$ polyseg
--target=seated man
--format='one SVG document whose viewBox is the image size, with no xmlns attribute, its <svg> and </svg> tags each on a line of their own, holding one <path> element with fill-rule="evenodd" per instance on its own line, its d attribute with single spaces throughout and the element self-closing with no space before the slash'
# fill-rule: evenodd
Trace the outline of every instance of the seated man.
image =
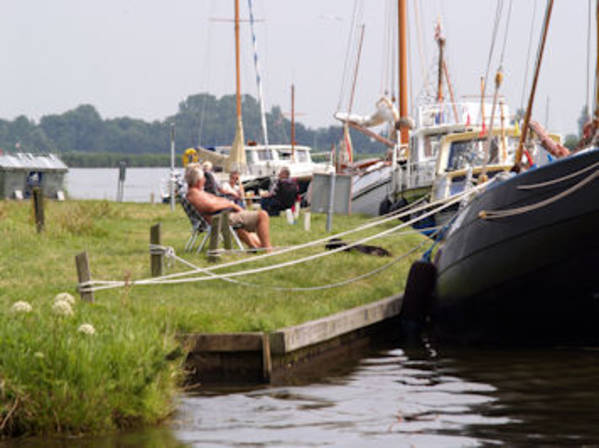
<svg viewBox="0 0 599 448">
<path fill-rule="evenodd" d="M 228 181 L 223 183 L 220 191 L 223 193 L 224 197 L 230 200 L 245 209 L 244 198 L 244 189 L 242 184 L 240 181 L 240 174 L 238 170 L 234 170 L 229 173 L 229 177 Z"/>
<path fill-rule="evenodd" d="M 262 247 L 270 251 L 271 247 L 269 223 L 269 217 L 267 213 L 263 211 L 246 211 L 236 204 L 224 198 L 216 196 L 205 191 L 204 186 L 206 179 L 203 171 L 200 165 L 196 164 L 189 164 L 186 169 L 185 176 L 188 186 L 188 190 L 186 197 L 191 204 L 204 216 L 207 221 L 211 222 L 211 215 L 228 209 L 232 211 L 229 215 L 230 222 L 234 227 L 238 227 L 236 231 L 242 241 L 252 248 Z"/>
<path fill-rule="evenodd" d="M 281 211 L 292 207 L 297 198 L 299 188 L 296 182 L 290 178 L 290 170 L 286 167 L 282 167 L 279 173 L 277 182 L 274 185 L 270 192 L 263 196 L 261 202 L 262 209 L 266 210 L 270 216 L 278 216 Z"/>
</svg>

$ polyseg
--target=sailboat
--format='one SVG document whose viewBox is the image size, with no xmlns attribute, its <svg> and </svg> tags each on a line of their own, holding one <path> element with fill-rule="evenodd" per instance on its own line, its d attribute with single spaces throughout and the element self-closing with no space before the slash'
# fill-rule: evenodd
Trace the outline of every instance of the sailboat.
<svg viewBox="0 0 599 448">
<path fill-rule="evenodd" d="M 406 290 L 407 310 L 405 318 L 429 319 L 432 334 L 439 340 L 444 341 L 530 344 L 535 343 L 599 343 L 599 277 L 596 270 L 599 264 L 599 150 L 596 132 L 594 141 L 589 147 L 536 168 L 521 169 L 525 134 L 521 136 L 513 171 L 507 178 L 489 182 L 482 192 L 474 196 L 457 216 L 449 228 L 432 264 L 421 262 L 413 265 Z M 543 37 L 537 59 L 536 73 L 524 122 L 529 121 L 545 41 Z M 544 27 L 545 37 L 553 4 L 550 0 L 547 5 Z M 596 96 L 593 129 L 599 126 L 599 101 Z M 599 3 L 596 15 L 599 22 Z M 434 289 L 434 293 L 422 293 Z"/>
</svg>

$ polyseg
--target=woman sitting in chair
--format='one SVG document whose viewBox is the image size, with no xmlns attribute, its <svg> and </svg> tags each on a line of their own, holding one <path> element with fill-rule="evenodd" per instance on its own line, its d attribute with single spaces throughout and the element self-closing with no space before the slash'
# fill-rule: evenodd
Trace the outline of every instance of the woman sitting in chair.
<svg viewBox="0 0 599 448">
<path fill-rule="evenodd" d="M 189 164 L 186 169 L 185 174 L 185 178 L 188 185 L 187 199 L 202 215 L 209 223 L 211 220 L 211 216 L 225 210 L 231 210 L 229 217 L 231 225 L 235 228 L 238 235 L 249 247 L 254 248 L 262 247 L 270 251 L 271 247 L 269 223 L 269 215 L 264 211 L 247 211 L 228 199 L 211 194 L 204 190 L 205 178 L 203 170 L 199 164 Z"/>
</svg>

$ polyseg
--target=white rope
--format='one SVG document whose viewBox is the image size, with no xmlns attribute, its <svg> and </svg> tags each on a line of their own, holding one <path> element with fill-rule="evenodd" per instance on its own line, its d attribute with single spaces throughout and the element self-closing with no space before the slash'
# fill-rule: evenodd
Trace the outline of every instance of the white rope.
<svg viewBox="0 0 599 448">
<path fill-rule="evenodd" d="M 461 200 L 463 195 L 461 194 L 455 196 L 443 205 L 409 221 L 376 234 L 338 248 L 297 259 L 269 266 L 230 273 L 222 274 L 220 276 L 214 275 L 199 277 L 188 278 L 166 279 L 160 277 L 132 282 L 128 283 L 132 285 L 165 284 L 171 284 L 195 282 L 235 277 L 266 272 L 310 261 L 339 252 L 372 240 L 389 234 L 405 227 L 410 226 L 424 218 L 434 214 L 453 205 Z M 93 289 L 94 291 L 114 288 L 115 286 L 107 285 L 98 287 Z M 212 270 L 202 269 L 204 275 L 209 271 L 212 275 Z M 187 275 L 199 272 L 191 271 L 189 272 L 180 274 Z M 125 282 L 121 282 L 122 287 Z"/>
<path fill-rule="evenodd" d="M 525 206 L 512 209 L 492 211 L 481 211 L 479 214 L 479 218 L 488 220 L 491 219 L 498 219 L 522 214 L 547 206 L 564 198 L 573 193 L 592 181 L 599 176 L 599 169 L 575 185 L 560 193 L 545 200 Z"/>
<path fill-rule="evenodd" d="M 562 177 L 545 182 L 535 184 L 523 185 L 518 186 L 518 189 L 526 190 L 540 188 L 558 183 L 568 180 L 577 176 L 596 167 L 599 167 L 599 162 L 596 163 L 575 172 Z"/>
<path fill-rule="evenodd" d="M 253 262 L 266 258 L 322 244 L 330 239 L 345 236 L 360 231 L 365 230 L 402 217 L 407 216 L 412 213 L 420 212 L 429 208 L 438 206 L 456 198 L 461 198 L 465 195 L 475 193 L 489 184 L 481 184 L 468 192 L 464 192 L 452 198 L 444 199 L 432 202 L 396 215 L 386 217 L 377 221 L 365 224 L 356 228 L 309 242 L 278 251 L 275 251 L 248 259 L 239 260 L 214 266 L 211 270 L 222 269 L 246 263 Z M 157 278 L 155 279 L 169 279 L 194 274 L 193 270 L 188 272 L 176 273 Z M 418 217 L 417 221 L 423 217 Z"/>
</svg>

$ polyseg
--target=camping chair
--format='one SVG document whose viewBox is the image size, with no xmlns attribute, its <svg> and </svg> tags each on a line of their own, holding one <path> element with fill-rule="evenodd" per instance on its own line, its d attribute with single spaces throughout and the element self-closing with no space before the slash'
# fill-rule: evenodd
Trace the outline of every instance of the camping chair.
<svg viewBox="0 0 599 448">
<path fill-rule="evenodd" d="M 204 232 L 205 234 L 201 242 L 196 251 L 197 254 L 202 251 L 212 232 L 212 226 L 189 201 L 184 195 L 181 198 L 181 203 L 186 214 L 192 226 L 191 234 L 187 241 L 184 249 L 186 252 L 193 250 L 200 233 Z M 243 251 L 243 246 L 233 226 L 229 225 L 230 232 L 239 248 Z"/>
</svg>

